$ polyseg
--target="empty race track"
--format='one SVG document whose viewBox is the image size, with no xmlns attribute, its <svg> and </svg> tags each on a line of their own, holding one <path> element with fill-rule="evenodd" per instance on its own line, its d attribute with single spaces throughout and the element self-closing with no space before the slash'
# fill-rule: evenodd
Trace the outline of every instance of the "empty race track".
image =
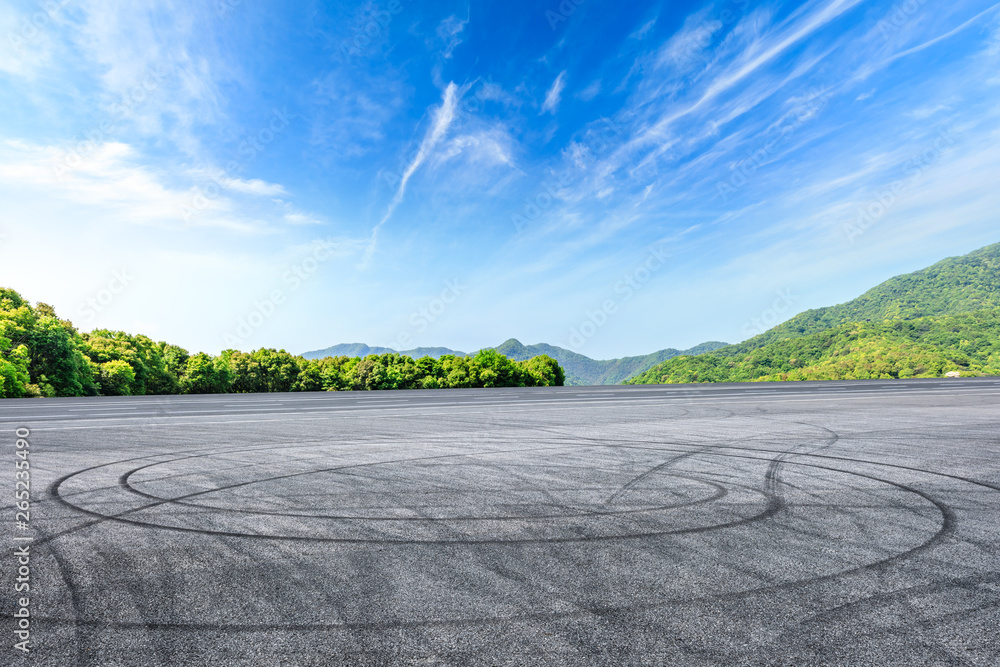
<svg viewBox="0 0 1000 667">
<path fill-rule="evenodd" d="M 5 471 L 2 615 L 6 616 L 0 664 L 75 665 L 494 665 L 557 664 L 798 665 L 1000 665 L 1000 380 L 975 380 L 497 390 L 7 401 L 0 405 Z M 14 650 L 16 549 L 30 534 L 31 650 L 28 656 Z M 31 430 L 31 531 L 16 531 L 14 521 L 15 429 Z"/>
</svg>

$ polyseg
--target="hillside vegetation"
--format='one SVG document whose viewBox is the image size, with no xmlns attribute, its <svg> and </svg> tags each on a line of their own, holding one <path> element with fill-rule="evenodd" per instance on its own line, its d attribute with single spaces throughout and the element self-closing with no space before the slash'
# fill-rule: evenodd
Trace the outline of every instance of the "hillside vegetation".
<svg viewBox="0 0 1000 667">
<path fill-rule="evenodd" d="M 707 342 L 689 350 L 665 349 L 646 355 L 607 360 L 595 360 L 581 354 L 556 346 L 545 344 L 525 345 L 515 339 L 510 339 L 493 349 L 513 360 L 525 361 L 538 356 L 548 356 L 559 362 L 565 372 L 567 385 L 581 386 L 618 384 L 666 360 L 681 355 L 694 355 L 715 350 L 727 345 L 721 342 Z M 341 344 L 322 350 L 307 352 L 302 355 L 305 359 L 317 359 L 341 356 L 358 357 L 395 353 L 391 348 L 371 347 L 364 344 Z M 472 355 L 442 347 L 427 347 L 397 353 L 415 358 L 427 356 L 438 359 L 448 355 L 459 357 Z"/>
<path fill-rule="evenodd" d="M 682 355 L 699 354 L 717 349 L 727 344 L 719 342 L 708 342 L 686 351 L 666 349 L 647 355 L 608 360 L 595 360 L 585 356 L 556 346 L 541 344 L 526 346 L 515 339 L 511 339 L 494 349 L 506 356 L 515 359 L 527 359 L 539 355 L 546 355 L 556 359 L 565 370 L 567 378 L 566 385 L 579 386 L 620 384 L 625 380 L 666 360 Z"/>
<path fill-rule="evenodd" d="M 281 350 L 262 349 L 247 353 L 230 349 L 215 357 L 203 353 L 192 355 L 180 347 L 143 336 L 105 330 L 80 334 L 68 320 L 61 320 L 50 306 L 42 303 L 32 306 L 13 290 L 0 288 L 0 398 L 112 395 L 285 392 L 296 391 L 545 386 L 564 385 L 565 373 L 554 359 L 544 356 L 516 362 L 492 350 L 484 350 L 472 357 L 454 356 L 414 358 L 393 354 L 370 355 L 363 358 L 342 357 L 308 360 Z"/>
<path fill-rule="evenodd" d="M 892 319 L 911 319 L 928 316 L 956 314 L 1000 307 L 1000 244 L 994 244 L 960 257 L 949 258 L 920 271 L 892 278 L 851 301 L 835 306 L 806 311 L 764 333 L 739 344 L 716 350 L 716 354 L 737 355 L 785 338 L 807 335 L 852 322 L 871 321 L 875 322 Z"/>
<path fill-rule="evenodd" d="M 891 279 L 846 304 L 807 311 L 743 343 L 722 347 L 708 354 L 678 357 L 653 367 L 629 380 L 628 384 L 931 377 L 939 377 L 951 371 L 961 371 L 963 375 L 1000 374 L 997 359 L 1000 330 L 1000 244 L 995 244 L 961 257 L 947 259 L 923 270 Z"/>
<path fill-rule="evenodd" d="M 795 338 L 789 338 L 754 349 L 743 355 L 725 355 L 711 354 L 678 358 L 649 370 L 630 380 L 627 384 L 668 384 L 690 382 L 737 382 L 760 381 L 878 379 L 925 377 L 941 377 L 949 372 L 958 371 L 965 375 L 1000 375 L 1000 308 L 965 314 L 879 322 L 849 323 L 821 332 Z"/>
</svg>

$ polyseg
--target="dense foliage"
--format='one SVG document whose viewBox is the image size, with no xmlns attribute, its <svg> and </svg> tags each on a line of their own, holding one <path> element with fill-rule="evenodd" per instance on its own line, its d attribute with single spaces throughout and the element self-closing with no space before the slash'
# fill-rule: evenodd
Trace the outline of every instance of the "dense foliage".
<svg viewBox="0 0 1000 667">
<path fill-rule="evenodd" d="M 726 356 L 741 356 L 753 349 L 787 338 L 802 336 L 827 330 L 847 323 L 867 321 L 878 322 L 893 319 L 903 320 L 936 315 L 948 315 L 1000 308 L 1000 244 L 994 244 L 960 257 L 948 258 L 926 269 L 892 278 L 851 301 L 840 305 L 806 311 L 758 336 L 739 344 L 719 349 L 714 353 Z"/>
<path fill-rule="evenodd" d="M 630 380 L 628 384 L 667 384 L 693 382 L 729 382 L 807 380 L 880 379 L 924 377 L 941 377 L 949 372 L 958 371 L 964 375 L 1000 375 L 1000 309 L 987 309 L 963 314 L 877 322 L 850 323 L 805 336 L 782 339 L 737 355 L 707 354 L 670 360 Z"/>
<path fill-rule="evenodd" d="M 627 384 L 776 380 L 938 377 L 950 371 L 962 371 L 966 374 L 1000 374 L 996 364 L 997 319 L 1000 307 L 1000 244 L 994 244 L 960 257 L 946 259 L 926 269 L 891 279 L 846 304 L 804 312 L 743 343 L 722 347 L 707 354 L 674 358 L 630 379 Z"/>
<path fill-rule="evenodd" d="M 249 353 L 228 349 L 216 358 L 203 353 L 192 355 L 182 348 L 142 336 L 106 330 L 80 334 L 69 321 L 60 320 L 47 304 L 32 306 L 13 290 L 0 289 L 0 398 L 56 396 L 288 392 L 298 391 L 543 386 L 562 386 L 566 374 L 555 360 L 544 355 L 516 362 L 493 350 L 485 350 L 472 357 L 456 356 L 413 358 L 391 353 L 355 358 L 345 356 L 308 360 L 281 350 L 262 349 Z"/>
</svg>

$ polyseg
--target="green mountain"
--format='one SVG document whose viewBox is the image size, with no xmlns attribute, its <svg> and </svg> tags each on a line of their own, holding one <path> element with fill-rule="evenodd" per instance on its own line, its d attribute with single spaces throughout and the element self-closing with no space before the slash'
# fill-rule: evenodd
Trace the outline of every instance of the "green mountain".
<svg viewBox="0 0 1000 667">
<path fill-rule="evenodd" d="M 510 339 L 495 348 L 491 348 L 513 360 L 525 361 L 544 354 L 557 360 L 566 372 L 566 384 L 576 386 L 617 384 L 664 361 L 680 355 L 695 355 L 713 351 L 727 345 L 721 342 L 707 342 L 686 351 L 667 349 L 646 355 L 609 360 L 595 360 L 563 348 L 546 344 L 524 345 L 516 339 Z M 361 357 L 397 352 L 388 348 L 372 347 L 362 344 L 341 344 L 322 350 L 302 354 L 305 359 L 320 359 L 328 357 Z M 399 352 L 399 354 L 417 359 L 427 355 L 436 359 L 446 355 L 469 356 L 465 353 L 444 348 L 435 347 Z"/>
<path fill-rule="evenodd" d="M 438 359 L 447 355 L 459 357 L 472 356 L 462 352 L 441 347 L 417 348 L 411 350 L 398 352 L 394 349 L 382 347 L 371 347 L 365 344 L 355 343 L 353 344 L 339 344 L 326 349 L 308 352 L 300 355 L 306 359 L 321 359 L 329 357 L 339 357 L 344 356 L 353 358 L 358 357 L 362 358 L 373 355 L 392 354 L 398 354 L 416 359 L 427 357 Z"/>
<path fill-rule="evenodd" d="M 806 311 L 758 336 L 715 353 L 720 354 L 739 354 L 788 337 L 801 336 L 829 329 L 845 323 L 867 321 L 875 322 L 890 319 L 912 319 L 926 316 L 955 314 L 1000 307 L 1000 242 L 975 251 L 965 256 L 949 258 L 920 271 L 892 278 L 853 300 L 839 305 Z"/>
<path fill-rule="evenodd" d="M 777 341 L 736 356 L 715 354 L 678 358 L 657 366 L 631 379 L 627 384 L 670 384 L 694 382 L 725 382 L 875 379 L 938 377 L 956 371 L 965 376 L 1000 375 L 1000 309 L 989 309 L 955 315 L 935 316 L 908 320 L 850 323 L 809 335 Z"/>
<path fill-rule="evenodd" d="M 524 360 L 541 355 L 547 355 L 557 360 L 566 372 L 566 384 L 574 386 L 619 384 L 625 380 L 661 362 L 683 354 L 692 355 L 710 351 L 723 347 L 726 343 L 716 342 L 708 342 L 686 351 L 671 349 L 661 350 L 648 355 L 609 360 L 595 360 L 566 349 L 546 344 L 539 344 L 526 346 L 515 339 L 510 339 L 494 349 L 503 355 L 516 360 Z"/>
<path fill-rule="evenodd" d="M 1000 373 L 996 360 L 997 319 L 1000 314 L 1000 244 L 992 245 L 964 256 L 946 259 L 924 270 L 892 278 L 848 303 L 807 311 L 743 343 L 722 347 L 706 355 L 678 357 L 658 365 L 631 379 L 629 384 L 695 382 L 733 382 L 759 380 L 839 379 L 910 377 L 938 377 L 953 370 L 977 375 Z"/>
</svg>

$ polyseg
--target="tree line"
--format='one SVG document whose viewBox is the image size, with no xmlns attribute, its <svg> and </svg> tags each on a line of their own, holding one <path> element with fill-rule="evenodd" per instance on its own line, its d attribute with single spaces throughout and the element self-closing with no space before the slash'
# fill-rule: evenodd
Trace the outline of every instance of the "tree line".
<svg viewBox="0 0 1000 667">
<path fill-rule="evenodd" d="M 204 353 L 192 354 L 177 345 L 154 341 L 147 336 L 107 330 L 79 333 L 69 320 L 60 319 L 52 307 L 41 302 L 33 306 L 12 289 L 0 288 L 0 398 L 229 393 L 507 387 L 563 386 L 566 375 L 556 360 L 544 355 L 516 362 L 493 350 L 484 350 L 472 357 L 450 356 L 415 359 L 397 354 L 374 355 L 363 358 L 340 357 L 308 360 L 282 350 L 261 349 L 248 353 L 229 349 L 214 357 Z"/>
</svg>

